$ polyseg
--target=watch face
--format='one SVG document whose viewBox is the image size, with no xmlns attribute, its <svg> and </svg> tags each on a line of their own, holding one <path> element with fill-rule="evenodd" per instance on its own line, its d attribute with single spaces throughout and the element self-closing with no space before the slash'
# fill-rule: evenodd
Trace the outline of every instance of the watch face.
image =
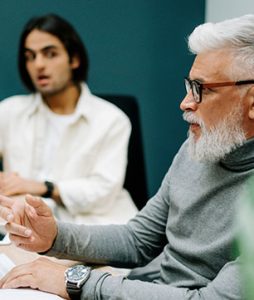
<svg viewBox="0 0 254 300">
<path fill-rule="evenodd" d="M 67 270 L 66 274 L 68 281 L 75 282 L 73 283 L 78 282 L 84 278 L 86 278 L 88 273 L 89 273 L 89 268 L 82 265 L 78 265 L 73 267 L 72 267 Z"/>
</svg>

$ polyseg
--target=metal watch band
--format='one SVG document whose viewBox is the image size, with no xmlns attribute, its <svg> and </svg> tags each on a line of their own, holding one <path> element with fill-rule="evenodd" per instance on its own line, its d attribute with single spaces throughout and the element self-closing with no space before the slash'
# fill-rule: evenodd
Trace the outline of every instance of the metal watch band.
<svg viewBox="0 0 254 300">
<path fill-rule="evenodd" d="M 54 188 L 54 184 L 52 182 L 46 181 L 44 183 L 47 189 L 46 193 L 43 194 L 42 197 L 47 198 L 51 198 L 53 193 Z"/>
</svg>

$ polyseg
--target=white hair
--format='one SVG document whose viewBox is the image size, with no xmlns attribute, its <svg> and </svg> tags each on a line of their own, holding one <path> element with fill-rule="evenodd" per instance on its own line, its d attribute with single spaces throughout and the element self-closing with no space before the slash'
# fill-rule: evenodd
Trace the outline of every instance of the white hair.
<svg viewBox="0 0 254 300">
<path fill-rule="evenodd" d="M 188 40 L 188 44 L 190 51 L 194 54 L 199 54 L 205 52 L 224 49 L 228 49 L 233 56 L 233 60 L 234 69 L 237 69 L 238 75 L 253 76 L 254 74 L 254 15 L 250 14 L 237 18 L 235 18 L 216 23 L 205 23 L 196 27 L 189 37 Z"/>
</svg>

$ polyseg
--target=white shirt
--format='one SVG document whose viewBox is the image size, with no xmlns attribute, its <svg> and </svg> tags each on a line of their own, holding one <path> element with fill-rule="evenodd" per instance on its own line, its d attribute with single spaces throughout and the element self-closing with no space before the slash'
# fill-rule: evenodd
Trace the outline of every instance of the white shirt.
<svg viewBox="0 0 254 300">
<path fill-rule="evenodd" d="M 42 167 L 38 175 L 38 179 L 42 181 L 46 179 L 54 181 L 50 177 L 52 166 L 56 158 L 58 148 L 63 137 L 64 133 L 68 129 L 70 125 L 74 120 L 76 116 L 75 113 L 70 114 L 66 115 L 60 115 L 55 113 L 49 109 L 47 105 L 44 105 L 45 115 L 47 119 L 46 124 L 47 138 L 44 143 L 44 149 L 42 159 L 43 160 Z"/>
<path fill-rule="evenodd" d="M 45 162 L 45 145 L 48 139 L 49 133 L 47 113 L 45 113 L 45 106 L 39 94 L 13 96 L 0 103 L 0 154 L 4 160 L 4 172 L 18 172 L 22 177 L 37 180 L 51 180 L 58 186 L 61 198 L 66 209 L 58 208 L 59 219 L 81 223 L 122 223 L 134 216 L 137 210 L 130 197 L 129 193 L 123 189 L 123 185 L 127 162 L 128 143 L 131 130 L 130 121 L 122 111 L 112 104 L 91 94 L 87 86 L 82 83 L 82 91 L 73 117 L 59 139 L 57 143 L 52 161 Z M 47 171 L 47 177 L 43 178 L 41 176 L 45 163 L 51 167 Z"/>
</svg>

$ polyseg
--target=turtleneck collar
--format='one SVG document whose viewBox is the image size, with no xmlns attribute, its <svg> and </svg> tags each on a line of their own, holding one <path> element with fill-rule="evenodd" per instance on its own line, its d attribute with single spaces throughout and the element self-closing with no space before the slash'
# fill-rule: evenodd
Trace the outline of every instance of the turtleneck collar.
<svg viewBox="0 0 254 300">
<path fill-rule="evenodd" d="M 252 138 L 247 140 L 243 145 L 238 147 L 228 154 L 225 158 L 220 161 L 220 163 L 223 167 L 232 171 L 238 172 L 247 171 L 254 168 L 254 137 Z"/>
</svg>

